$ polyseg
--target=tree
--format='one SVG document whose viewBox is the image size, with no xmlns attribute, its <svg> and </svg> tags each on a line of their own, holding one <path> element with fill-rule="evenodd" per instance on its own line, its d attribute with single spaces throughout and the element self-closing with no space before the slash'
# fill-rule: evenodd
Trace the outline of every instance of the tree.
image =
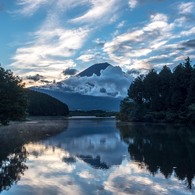
<svg viewBox="0 0 195 195">
<path fill-rule="evenodd" d="M 144 94 L 143 87 L 143 76 L 140 76 L 136 78 L 130 86 L 128 90 L 128 94 L 129 98 L 133 99 L 134 101 L 137 105 L 141 105 L 142 104 L 144 100 L 143 99 L 143 92 Z"/>
<path fill-rule="evenodd" d="M 164 66 L 162 70 L 159 73 L 160 88 L 159 91 L 160 93 L 161 107 L 162 110 L 166 110 L 168 109 L 170 105 L 171 95 L 171 90 L 170 86 L 171 88 L 172 73 L 169 67 L 165 66 Z"/>
<path fill-rule="evenodd" d="M 194 96 L 195 90 L 195 69 L 194 69 L 192 74 L 189 87 L 187 99 L 186 100 L 186 104 L 187 106 L 191 104 L 195 104 L 195 94 Z"/>
<path fill-rule="evenodd" d="M 31 90 L 27 90 L 28 108 L 28 114 L 32 116 L 65 116 L 69 114 L 69 109 L 67 105 L 52 97 L 46 94 L 39 92 Z"/>
<path fill-rule="evenodd" d="M 159 78 L 157 73 L 153 68 L 145 77 L 143 81 L 144 87 L 144 95 L 146 102 L 147 104 L 148 102 L 148 107 L 152 110 L 156 111 L 157 110 L 160 108 L 160 103 L 159 98 L 160 100 L 159 89 Z"/>
<path fill-rule="evenodd" d="M 189 56 L 184 63 L 181 63 L 177 66 L 175 68 L 173 72 L 166 66 L 158 73 L 153 69 L 147 74 L 143 77 L 137 77 L 132 83 L 129 88 L 128 93 L 128 98 L 132 100 L 133 104 L 129 107 L 125 100 L 121 102 L 121 108 L 119 116 L 123 116 L 123 119 L 129 118 L 133 121 L 138 118 L 144 121 L 163 121 L 172 122 L 176 121 L 181 122 L 194 122 L 195 114 L 195 66 L 191 66 L 191 62 Z M 139 117 L 133 117 L 138 115 L 136 114 L 139 113 Z M 128 114 L 131 113 L 131 115 Z"/>
<path fill-rule="evenodd" d="M 0 123 L 4 125 L 8 124 L 10 120 L 18 120 L 24 118 L 26 113 L 27 106 L 26 93 L 25 95 L 24 85 L 21 80 L 18 76 L 14 76 L 12 72 L 10 70 L 6 70 L 0 66 Z"/>
</svg>

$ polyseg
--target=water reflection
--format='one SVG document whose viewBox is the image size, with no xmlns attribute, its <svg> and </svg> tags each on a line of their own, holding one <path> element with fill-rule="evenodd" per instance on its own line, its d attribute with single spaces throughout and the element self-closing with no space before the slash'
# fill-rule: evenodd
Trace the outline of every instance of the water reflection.
<svg viewBox="0 0 195 195">
<path fill-rule="evenodd" d="M 64 130 L 67 126 L 67 122 L 58 121 L 57 125 L 50 122 L 44 121 L 34 121 L 33 123 L 29 122 L 17 123 L 12 124 L 6 127 L 0 127 L 0 193 L 4 190 L 9 190 L 13 184 L 16 184 L 21 178 L 24 174 L 28 167 L 26 162 L 29 155 L 25 146 L 28 143 L 32 141 L 34 142 L 44 138 L 50 135 L 58 133 Z"/>
<path fill-rule="evenodd" d="M 189 127 L 182 125 L 131 125 L 122 123 L 117 125 L 120 130 L 122 139 L 128 144 L 128 150 L 130 155 L 132 159 L 138 162 L 141 169 L 146 169 L 154 176 L 159 173 L 159 171 L 163 174 L 165 178 L 170 178 L 173 174 L 180 180 L 185 181 L 187 188 L 192 189 L 193 187 L 193 179 L 195 175 L 195 129 L 189 125 Z"/>
<path fill-rule="evenodd" d="M 44 141 L 44 145 L 54 146 L 62 149 L 68 152 L 72 155 L 87 163 L 91 166 L 95 168 L 100 168 L 107 169 L 114 165 L 120 165 L 122 161 L 124 156 L 128 155 L 127 146 L 121 139 L 119 134 L 114 120 L 100 120 L 102 119 L 97 120 L 76 120 L 69 121 L 69 124 L 67 130 L 63 132 Z"/>
<path fill-rule="evenodd" d="M 23 162 L 28 167 L 23 173 L 17 185 L 13 185 L 8 191 L 2 191 L 3 195 L 37 194 L 38 195 L 44 194 L 53 195 L 63 194 L 72 195 L 83 195 L 100 194 L 105 195 L 118 194 L 122 195 L 129 194 L 141 194 L 145 195 L 152 194 L 173 194 L 171 195 L 193 194 L 194 174 L 195 174 L 193 165 L 195 161 L 194 157 L 195 132 L 193 129 L 182 126 L 146 125 L 118 123 L 117 126 L 114 120 L 70 120 L 65 131 L 59 131 L 58 133 L 38 141 L 34 140 L 22 142 L 20 146 L 25 149 L 27 155 Z M 15 154 L 13 147 L 4 155 L 7 159 L 8 154 Z"/>
<path fill-rule="evenodd" d="M 4 190 L 9 190 L 9 189 L 11 186 L 19 181 L 21 177 L 21 175 L 23 175 L 25 170 L 28 168 L 25 163 L 27 158 L 27 152 L 25 147 L 21 146 L 20 146 L 15 149 L 16 148 L 11 148 L 13 149 L 12 152 L 14 153 L 9 153 L 9 152 L 6 154 L 0 155 L 0 192 Z M 4 144 L 3 146 L 1 141 L 0 148 L 4 148 L 5 146 Z"/>
</svg>

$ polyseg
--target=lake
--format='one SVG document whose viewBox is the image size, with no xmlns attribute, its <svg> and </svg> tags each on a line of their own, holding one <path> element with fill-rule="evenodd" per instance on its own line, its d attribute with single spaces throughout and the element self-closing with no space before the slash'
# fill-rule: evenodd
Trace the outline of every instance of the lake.
<svg viewBox="0 0 195 195">
<path fill-rule="evenodd" d="M 133 123 L 121 123 L 117 122 L 113 119 L 78 119 L 70 120 L 37 120 L 20 123 L 14 123 L 7 127 L 0 127 L 0 191 L 2 195 L 44 195 L 42 194 L 53 195 L 59 194 L 66 195 L 107 195 L 114 194 L 118 195 L 133 194 L 178 194 L 195 194 L 195 128 L 187 125 L 176 125 Z"/>
</svg>

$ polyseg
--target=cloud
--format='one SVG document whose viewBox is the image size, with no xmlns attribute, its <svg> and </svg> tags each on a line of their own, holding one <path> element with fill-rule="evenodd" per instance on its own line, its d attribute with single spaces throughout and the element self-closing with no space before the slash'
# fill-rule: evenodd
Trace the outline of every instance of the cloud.
<svg viewBox="0 0 195 195">
<path fill-rule="evenodd" d="M 55 79 L 60 80 L 60 72 L 65 68 L 69 68 L 66 63 L 66 61 L 72 59 L 83 46 L 88 37 L 94 32 L 93 28 L 89 27 L 89 24 L 94 24 L 94 19 L 102 21 L 95 26 L 103 25 L 102 20 L 103 17 L 105 23 L 111 20 L 120 6 L 116 6 L 120 3 L 116 0 L 110 0 L 106 1 L 100 0 L 83 0 L 79 1 L 75 0 L 50 0 L 52 1 L 44 0 L 17 0 L 18 9 L 18 13 L 27 16 L 33 16 L 40 9 L 44 10 L 45 18 L 40 23 L 40 27 L 36 31 L 29 33 L 28 40 L 23 46 L 20 45 L 16 50 L 16 52 L 12 58 L 13 62 L 9 65 L 16 73 L 24 77 L 39 70 L 40 74 L 50 77 L 51 80 Z M 69 12 L 77 8 L 82 8 L 85 10 L 78 16 L 73 14 L 66 22 L 63 17 Z M 76 59 L 84 62 L 88 62 L 92 59 L 94 55 L 85 53 Z M 97 44 L 101 45 L 103 42 L 97 40 Z M 86 25 L 81 25 L 82 21 L 86 23 Z M 52 75 L 49 73 L 52 72 Z"/>
<path fill-rule="evenodd" d="M 191 39 L 193 40 L 189 40 L 187 41 L 182 43 L 182 45 L 188 47 L 195 48 L 195 39 Z"/>
<path fill-rule="evenodd" d="M 168 41 L 166 40 L 171 38 L 171 34 L 172 26 L 168 23 L 168 19 L 166 15 L 158 13 L 158 14 L 151 15 L 149 23 L 142 27 L 135 30 L 130 30 L 129 32 L 116 36 L 112 41 L 105 43 L 104 48 L 104 50 L 114 62 L 126 65 L 130 63 L 130 59 L 133 58 L 143 57 L 146 56 L 152 52 L 153 52 L 153 49 L 156 49 L 164 45 L 164 44 Z"/>
<path fill-rule="evenodd" d="M 194 27 L 192 28 L 191 28 L 187 30 L 182 31 L 181 34 L 183 36 L 188 36 L 195 35 L 195 27 Z"/>
<path fill-rule="evenodd" d="M 178 7 L 177 7 L 180 14 L 189 14 L 193 12 L 195 8 L 195 3 L 193 2 L 183 2 L 179 4 Z"/>
<path fill-rule="evenodd" d="M 79 28 L 70 30 L 71 29 L 64 29 L 59 27 L 54 29 L 50 28 L 45 29 L 41 29 L 37 31 L 33 34 L 33 38 L 31 42 L 25 46 L 21 47 L 17 49 L 15 54 L 12 58 L 13 62 L 10 66 L 15 69 L 16 69 L 18 74 L 24 77 L 26 73 L 23 72 L 25 69 L 28 70 L 28 74 L 33 72 L 39 70 L 39 72 L 45 76 L 51 76 L 52 71 L 52 79 L 58 79 L 60 72 L 66 67 L 73 66 L 77 65 L 71 60 L 67 60 L 67 58 L 73 56 L 77 50 L 81 48 L 89 32 L 88 29 Z"/>
<path fill-rule="evenodd" d="M 138 0 L 129 0 L 129 2 L 128 3 L 130 8 L 133 9 L 138 5 Z"/>
<path fill-rule="evenodd" d="M 42 9 L 46 11 L 46 15 L 49 11 L 49 14 L 57 14 L 57 15 L 62 12 L 64 12 L 68 10 L 88 2 L 88 0 L 79 0 L 81 1 L 73 0 L 48 0 L 17 0 L 17 4 L 19 8 L 18 13 L 23 15 L 26 16 L 32 16 L 40 9 Z"/>
<path fill-rule="evenodd" d="M 79 60 L 80 60 L 84 62 L 89 62 L 93 60 L 94 58 L 94 54 L 83 54 L 85 55 L 82 55 L 76 59 Z"/>
<path fill-rule="evenodd" d="M 63 88 L 73 92 L 87 95 L 100 96 L 104 95 L 104 96 L 125 97 L 127 94 L 127 89 L 133 79 L 134 78 L 130 76 L 125 74 L 120 67 L 108 66 L 106 69 L 101 71 L 101 75 L 99 76 L 98 76 L 94 74 L 90 77 L 80 77 L 74 76 L 67 79 L 63 81 L 60 85 L 61 89 Z"/>
<path fill-rule="evenodd" d="M 94 40 L 95 43 L 100 46 L 104 46 L 105 42 L 106 41 L 99 39 L 101 38 L 96 38 L 98 39 Z"/>
<path fill-rule="evenodd" d="M 177 62 L 181 58 L 185 59 L 189 55 L 193 55 L 193 42 L 195 31 L 193 23 L 195 17 L 193 11 L 195 7 L 195 2 L 191 1 L 186 2 L 184 1 L 173 3 L 175 13 L 171 15 L 166 9 L 159 13 L 155 9 L 147 20 L 135 24 L 131 23 L 131 19 L 127 20 L 126 16 L 127 12 L 131 14 L 135 11 L 138 5 L 140 9 L 148 4 L 155 2 L 163 2 L 163 0 L 157 0 L 153 1 L 149 0 L 126 0 L 122 1 L 114 0 L 79 0 L 17 0 L 18 13 L 24 17 L 28 16 L 32 17 L 32 21 L 41 13 L 39 27 L 28 33 L 27 41 L 19 45 L 15 53 L 12 57 L 11 67 L 14 72 L 25 78 L 29 75 L 34 75 L 39 74 L 44 76 L 48 81 L 65 79 L 62 70 L 71 69 L 80 69 L 94 63 L 106 61 L 112 64 L 121 66 L 125 71 L 133 69 L 137 69 L 142 72 L 156 66 L 161 66 L 164 59 L 167 63 L 173 61 Z M 75 62 L 79 61 L 80 67 L 77 68 Z M 114 31 L 111 30 L 114 25 Z"/>
<path fill-rule="evenodd" d="M 44 76 L 38 74 L 31 76 L 31 75 L 26 77 L 26 79 L 36 81 L 38 81 L 44 78 Z"/>
<path fill-rule="evenodd" d="M 125 21 L 121 21 L 117 26 L 117 28 L 120 28 L 124 27 L 125 23 Z"/>
<path fill-rule="evenodd" d="M 63 69 L 63 73 L 66 77 L 66 75 L 74 75 L 79 71 L 76 69 L 72 68 L 68 68 L 64 70 Z"/>
<path fill-rule="evenodd" d="M 41 79 L 40 82 L 46 84 L 55 83 L 55 80 L 51 81 L 43 79 Z"/>
<path fill-rule="evenodd" d="M 76 18 L 72 19 L 72 22 L 81 23 L 91 23 L 92 21 L 93 25 L 95 20 L 97 23 L 102 22 L 100 23 L 105 23 L 110 20 L 111 16 L 113 17 L 113 13 L 115 13 L 117 9 L 118 9 L 120 4 L 119 3 L 117 0 L 106 0 L 108 1 L 102 0 L 90 0 L 91 8 L 84 14 L 83 15 Z M 104 20 L 101 20 L 102 19 Z"/>
<path fill-rule="evenodd" d="M 17 4 L 22 8 L 19 11 L 20 14 L 31 16 L 41 7 L 44 6 L 50 2 L 47 0 L 17 0 Z"/>
<path fill-rule="evenodd" d="M 136 69 L 131 69 L 127 71 L 127 74 L 132 75 L 132 74 L 135 75 L 139 75 L 140 73 L 140 71 Z"/>
</svg>

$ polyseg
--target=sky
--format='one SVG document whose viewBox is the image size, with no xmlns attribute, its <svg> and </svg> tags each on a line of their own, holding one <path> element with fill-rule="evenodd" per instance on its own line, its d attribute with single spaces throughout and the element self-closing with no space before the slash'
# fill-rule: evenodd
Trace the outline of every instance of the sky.
<svg viewBox="0 0 195 195">
<path fill-rule="evenodd" d="M 189 56 L 194 63 L 195 59 L 195 1 L 181 0 L 78 0 L 0 0 L 0 62 L 2 67 L 6 69 L 11 69 L 15 74 L 20 76 L 28 84 L 30 83 L 36 85 L 38 80 L 45 83 L 62 80 L 96 63 L 107 62 L 115 66 L 120 66 L 124 72 L 130 73 L 136 71 L 142 72 L 153 68 L 160 70 L 162 66 L 167 65 L 172 68 L 182 62 Z"/>
</svg>

